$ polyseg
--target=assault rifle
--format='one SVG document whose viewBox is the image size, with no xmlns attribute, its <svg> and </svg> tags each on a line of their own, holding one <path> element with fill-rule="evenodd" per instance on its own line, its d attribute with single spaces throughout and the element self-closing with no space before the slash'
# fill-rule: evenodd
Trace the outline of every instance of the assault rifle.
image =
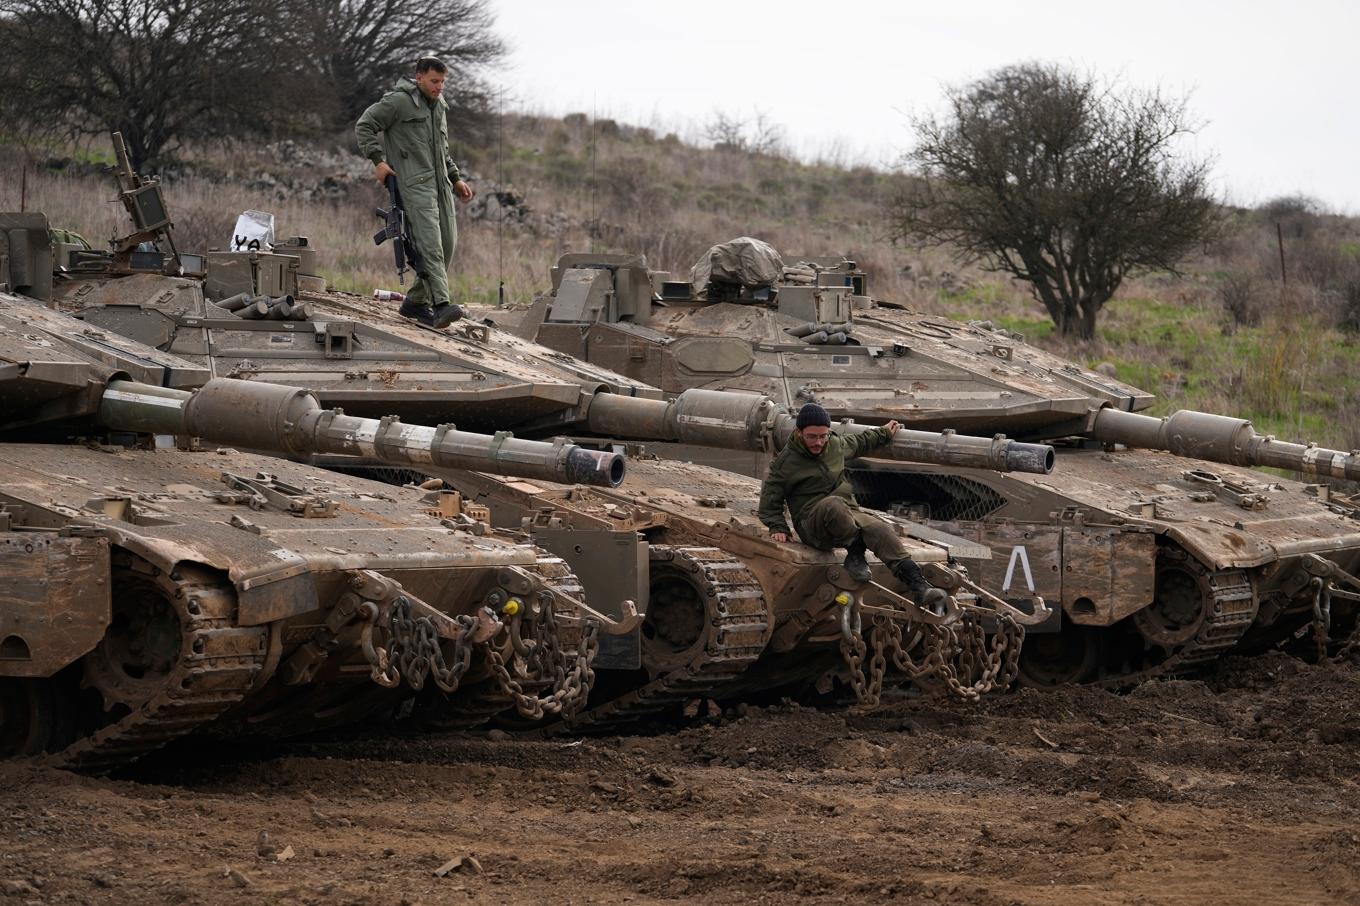
<svg viewBox="0 0 1360 906">
<path fill-rule="evenodd" d="M 422 263 L 411 234 L 405 211 L 402 206 L 395 176 L 390 174 L 383 180 L 389 195 L 389 207 L 376 209 L 377 216 L 385 222 L 385 226 L 373 236 L 376 246 L 390 239 L 393 243 L 394 258 L 400 285 L 404 285 L 404 275 L 409 265 L 419 275 L 422 269 Z"/>
</svg>

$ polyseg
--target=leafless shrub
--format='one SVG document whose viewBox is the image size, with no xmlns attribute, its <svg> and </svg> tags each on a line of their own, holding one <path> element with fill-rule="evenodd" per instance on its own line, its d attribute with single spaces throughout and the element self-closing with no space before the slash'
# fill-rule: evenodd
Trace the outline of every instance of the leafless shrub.
<svg viewBox="0 0 1360 906">
<path fill-rule="evenodd" d="M 774 157 L 780 157 L 786 154 L 784 129 L 765 112 L 758 109 L 748 119 L 717 110 L 705 127 L 704 134 L 716 150 L 720 150 Z"/>
<path fill-rule="evenodd" d="M 1260 205 L 1256 210 L 1258 217 L 1265 223 L 1279 226 L 1280 231 L 1284 236 L 1298 239 L 1311 237 L 1320 226 L 1325 212 L 1322 205 L 1317 199 L 1301 194 L 1294 194 L 1276 197 Z"/>
<path fill-rule="evenodd" d="M 1227 273 L 1218 286 L 1218 296 L 1221 303 L 1231 318 L 1233 325 L 1253 327 L 1260 325 L 1262 317 L 1262 301 L 1258 277 L 1249 272 L 1245 271 L 1235 271 Z"/>
</svg>

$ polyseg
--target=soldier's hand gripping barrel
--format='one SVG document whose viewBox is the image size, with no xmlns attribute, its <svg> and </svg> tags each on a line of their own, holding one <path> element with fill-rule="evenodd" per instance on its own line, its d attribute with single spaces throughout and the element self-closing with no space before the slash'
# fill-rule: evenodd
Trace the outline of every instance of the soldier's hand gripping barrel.
<svg viewBox="0 0 1360 906">
<path fill-rule="evenodd" d="M 99 410 L 100 421 L 111 429 L 150 433 L 195 436 L 212 443 L 285 454 L 321 453 L 361 456 L 389 463 L 479 471 L 517 477 L 613 487 L 621 483 L 625 472 L 624 458 L 618 453 L 590 450 L 564 441 L 551 443 L 518 439 L 505 432 L 489 435 L 460 431 L 450 425 L 434 427 L 404 424 L 392 416 L 380 420 L 348 416 L 338 409 L 324 409 L 308 390 L 260 382 L 217 378 L 192 393 L 127 381 L 111 381 L 104 391 Z"/>
<path fill-rule="evenodd" d="M 727 449 L 761 451 L 782 449 L 795 430 L 795 417 L 770 398 L 755 394 L 689 389 L 670 402 L 609 394 L 596 394 L 588 411 L 589 429 L 604 436 L 660 440 Z M 875 458 L 995 470 L 1049 474 L 1054 466 L 1054 449 L 1049 445 L 1016 442 L 999 435 L 987 438 L 956 434 L 952 431 L 934 432 L 898 429 L 891 443 L 873 452 Z M 862 433 L 872 428 L 842 420 L 834 428 L 842 434 Z"/>
<path fill-rule="evenodd" d="M 1276 440 L 1273 436 L 1258 434 L 1248 420 L 1184 409 L 1162 419 L 1106 408 L 1094 413 L 1090 435 L 1097 440 L 1137 448 L 1165 450 L 1177 455 L 1241 466 L 1265 466 L 1320 476 L 1360 480 L 1360 459 L 1355 452 L 1348 453 L 1314 446 Z"/>
</svg>

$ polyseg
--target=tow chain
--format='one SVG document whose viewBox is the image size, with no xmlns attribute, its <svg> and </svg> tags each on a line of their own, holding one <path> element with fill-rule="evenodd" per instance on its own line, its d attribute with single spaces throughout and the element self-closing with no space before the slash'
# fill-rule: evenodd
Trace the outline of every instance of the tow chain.
<svg viewBox="0 0 1360 906">
<path fill-rule="evenodd" d="M 386 648 L 376 645 L 373 636 L 378 620 L 375 606 L 368 605 L 364 616 L 368 619 L 361 636 L 362 649 L 370 665 L 370 675 L 374 682 L 386 688 L 396 688 L 404 678 L 409 686 L 416 691 L 423 689 L 427 678 L 432 676 L 437 686 L 446 693 L 454 693 L 471 664 L 473 645 L 471 638 L 477 626 L 475 617 L 464 615 L 454 617 L 459 629 L 453 644 L 452 664 L 446 659 L 437 628 L 429 618 L 413 616 L 411 603 L 405 596 L 399 595 L 393 599 L 386 627 L 388 643 Z"/>
<path fill-rule="evenodd" d="M 1328 647 L 1332 643 L 1333 615 L 1333 604 L 1336 599 L 1360 604 L 1360 578 L 1346 571 L 1336 564 L 1317 555 L 1310 555 L 1305 558 L 1304 566 L 1314 577 L 1309 581 L 1313 589 L 1312 620 L 1313 635 L 1318 661 L 1328 660 Z M 1356 623 L 1331 660 L 1338 663 L 1349 659 L 1360 647 L 1360 616 L 1356 616 Z"/>
<path fill-rule="evenodd" d="M 1329 639 L 1331 631 L 1331 583 L 1320 577 L 1314 577 L 1311 581 L 1315 588 L 1312 610 L 1313 614 L 1313 633 L 1319 662 L 1326 659 Z"/>
<path fill-rule="evenodd" d="M 412 688 L 418 691 L 423 688 L 427 675 L 432 676 L 439 689 L 446 693 L 454 692 L 471 664 L 472 646 L 469 642 L 476 627 L 475 618 L 464 614 L 454 618 L 459 626 L 459 632 L 453 642 L 454 659 L 451 665 L 446 661 L 437 631 L 432 621 L 425 617 L 412 618 L 410 601 L 400 595 L 393 604 L 389 624 L 389 656 Z"/>
<path fill-rule="evenodd" d="M 480 647 L 500 688 L 514 699 L 519 714 L 531 720 L 559 714 L 569 716 L 583 707 L 595 682 L 593 663 L 598 652 L 599 623 L 586 619 L 576 651 L 563 651 L 551 595 L 544 595 L 538 619 L 532 620 L 532 638 L 525 638 L 523 612 L 515 610 L 498 633 L 477 642 L 478 618 L 467 614 L 451 618 L 459 627 L 452 641 L 452 658 L 445 657 L 443 641 L 435 624 L 428 616 L 415 616 L 410 601 L 403 595 L 394 596 L 386 621 L 381 620 L 377 604 L 366 602 L 358 617 L 364 621 L 360 645 L 369 664 L 372 681 L 386 688 L 395 688 L 403 681 L 419 692 L 430 677 L 444 693 L 454 693 L 470 667 L 474 650 Z M 542 697 L 526 690 L 527 686 L 547 683 L 552 691 Z M 385 630 L 386 647 L 375 641 L 375 630 Z M 510 665 L 501 651 L 508 640 L 510 651 Z"/>
<path fill-rule="evenodd" d="M 947 625 L 906 621 L 912 633 L 910 643 L 903 644 L 903 623 L 886 615 L 873 614 L 866 644 L 858 599 L 843 607 L 840 646 L 858 704 L 870 708 L 880 703 L 884 677 L 889 662 L 913 682 L 935 677 L 954 696 L 973 701 L 994 690 L 1007 688 L 1018 677 L 1020 652 L 1026 629 L 1006 613 L 992 614 L 997 624 L 990 647 L 981 615 L 976 608 L 964 607 L 957 622 Z M 908 651 L 920 647 L 922 654 L 920 661 L 913 660 Z M 867 677 L 862 665 L 868 656 Z"/>
<path fill-rule="evenodd" d="M 529 641 L 521 636 L 521 614 L 512 615 L 508 628 L 513 656 L 508 667 L 498 646 L 488 645 L 486 655 L 489 665 L 503 691 L 513 697 L 519 714 L 529 720 L 540 720 L 546 715 L 572 716 L 584 706 L 594 682 L 593 662 L 598 651 L 599 624 L 592 620 L 586 621 L 575 654 L 567 654 L 560 647 L 555 613 L 551 603 L 544 603 L 541 620 L 535 623 L 535 638 Z M 544 697 L 525 692 L 522 682 L 551 677 L 553 691 Z"/>
<path fill-rule="evenodd" d="M 842 607 L 840 651 L 847 664 L 851 683 L 857 699 L 860 703 L 871 706 L 877 704 L 881 693 L 881 682 L 877 684 L 865 678 L 862 665 L 866 652 L 866 645 L 862 631 L 862 615 L 858 600 L 852 600 Z M 881 679 L 881 667 L 878 673 Z"/>
</svg>

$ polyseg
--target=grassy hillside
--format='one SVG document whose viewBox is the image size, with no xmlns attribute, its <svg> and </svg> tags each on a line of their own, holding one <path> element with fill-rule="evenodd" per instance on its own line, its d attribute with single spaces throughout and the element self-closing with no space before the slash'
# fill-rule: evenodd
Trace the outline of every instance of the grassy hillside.
<svg viewBox="0 0 1360 906">
<path fill-rule="evenodd" d="M 594 250 L 644 253 L 653 267 L 684 273 L 710 244 L 739 235 L 757 235 L 786 253 L 845 254 L 869 272 L 873 294 L 953 318 L 987 318 L 1026 335 L 1029 341 L 1091 365 L 1110 362 L 1120 378 L 1159 394 L 1158 414 L 1186 406 L 1243 415 L 1267 432 L 1349 449 L 1360 446 L 1360 228 L 1355 221 L 1321 215 L 1303 203 L 1235 213 L 1226 235 L 1184 266 L 1185 276 L 1145 275 L 1129 281 L 1103 311 L 1095 342 L 1063 342 L 1022 284 L 955 262 L 946 251 L 905 248 L 887 241 L 882 207 L 900 176 L 872 169 L 804 163 L 732 149 L 696 148 L 672 136 L 576 114 L 560 119 L 507 115 L 499 142 L 489 148 L 459 149 L 481 197 L 460 212 L 460 241 L 452 281 L 457 298 L 494 303 L 502 280 L 509 302 L 526 302 L 547 286 L 548 269 L 561 252 Z M 335 287 L 361 292 L 396 285 L 388 250 L 372 246 L 373 206 L 383 200 L 367 163 L 343 149 L 343 138 L 328 148 L 285 143 L 258 150 L 198 149 L 165 181 L 181 248 L 195 251 L 226 243 L 237 213 L 250 207 L 274 212 L 281 235 L 305 234 L 320 249 L 323 273 Z M 43 158 L 27 169 L 27 207 L 47 211 L 53 224 L 77 229 L 99 243 L 124 227 L 109 177 L 98 172 L 111 155 L 99 147 L 64 151 L 60 169 Z M 22 157 L 14 148 L 0 145 L 0 210 L 18 209 Z M 1278 241 L 1284 239 L 1288 283 L 1281 285 Z"/>
</svg>

